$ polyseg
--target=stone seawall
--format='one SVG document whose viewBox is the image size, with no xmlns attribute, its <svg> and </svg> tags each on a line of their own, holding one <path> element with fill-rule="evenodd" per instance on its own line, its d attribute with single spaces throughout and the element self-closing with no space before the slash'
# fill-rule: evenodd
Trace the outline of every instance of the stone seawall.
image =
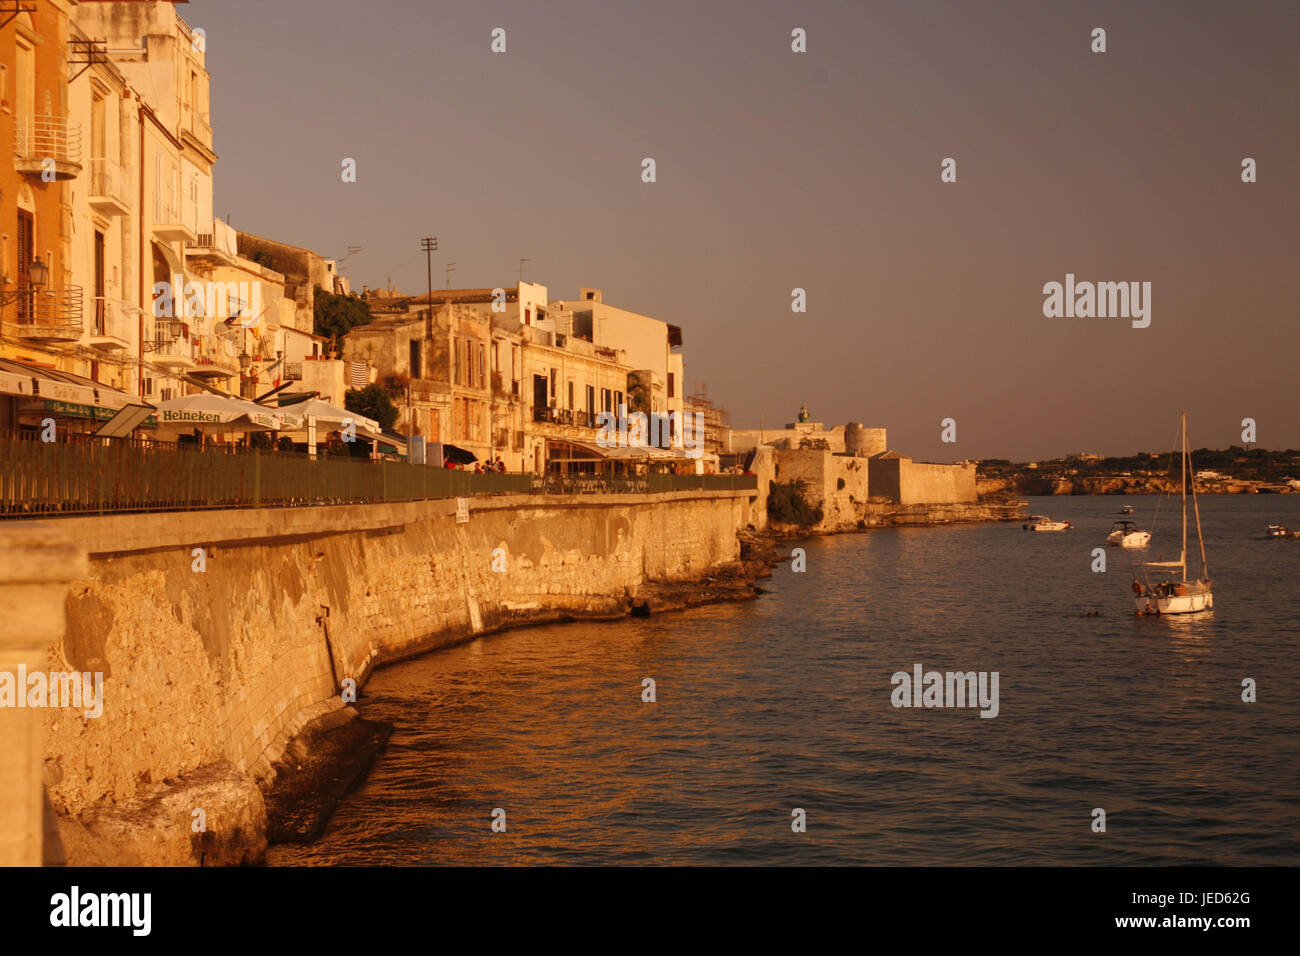
<svg viewBox="0 0 1300 956">
<path fill-rule="evenodd" d="M 67 635 L 48 652 L 48 670 L 103 672 L 103 715 L 97 718 L 69 709 L 45 709 L 45 790 L 59 828 L 46 859 L 71 863 L 176 864 L 255 862 L 265 851 L 266 812 L 261 793 L 295 735 L 346 706 L 340 693 L 350 677 L 360 688 L 373 667 L 504 627 L 561 617 L 618 615 L 659 582 L 692 581 L 739 560 L 737 532 L 756 520 L 751 493 L 681 492 L 646 496 L 506 496 L 470 499 L 469 521 L 458 523 L 455 501 L 65 518 L 45 523 L 90 552 L 89 576 L 73 583 L 67 603 Z"/>
</svg>

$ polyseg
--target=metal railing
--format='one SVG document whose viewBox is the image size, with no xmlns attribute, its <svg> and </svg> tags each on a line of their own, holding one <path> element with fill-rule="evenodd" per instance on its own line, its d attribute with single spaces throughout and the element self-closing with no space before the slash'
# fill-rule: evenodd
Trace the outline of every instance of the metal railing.
<svg viewBox="0 0 1300 956">
<path fill-rule="evenodd" d="M 15 158 L 22 161 L 35 162 L 48 158 L 58 162 L 79 164 L 81 155 L 80 125 L 69 120 L 68 116 L 45 115 L 19 115 L 15 117 Z"/>
<path fill-rule="evenodd" d="M 82 286 L 42 286 L 38 288 L 28 285 L 16 290 L 16 318 L 4 322 L 6 333 L 29 340 L 59 341 L 74 341 L 81 336 L 83 325 Z"/>
<path fill-rule="evenodd" d="M 91 297 L 93 312 L 91 334 L 98 337 L 112 337 L 128 341 L 134 339 L 137 331 L 137 320 L 130 305 L 122 301 L 103 296 Z"/>
<path fill-rule="evenodd" d="M 692 490 L 715 491 L 756 490 L 755 476 L 650 475 L 625 478 L 612 477 L 477 473 L 402 463 L 323 455 L 315 459 L 302 454 L 151 442 L 147 440 L 99 439 L 86 435 L 66 435 L 57 442 L 42 442 L 38 430 L 0 431 L 0 516 L 8 517 L 373 503 L 426 500 L 479 495 L 530 494 L 648 493 Z"/>
<path fill-rule="evenodd" d="M 0 432 L 0 515 L 6 517 L 371 503 L 433 499 L 486 494 L 529 493 L 529 480 L 525 474 L 483 474 L 406 464 L 323 455 L 315 459 L 296 453 L 224 450 L 185 444 L 163 444 L 75 435 L 52 443 L 41 442 L 38 432 Z"/>
<path fill-rule="evenodd" d="M 551 474 L 531 476 L 532 493 L 541 494 L 636 493 L 648 494 L 690 491 L 723 492 L 757 490 L 757 478 L 752 475 L 686 475 L 651 473 L 646 475 L 628 476 L 586 475 L 561 475 Z"/>
<path fill-rule="evenodd" d="M 181 216 L 178 203 L 170 199 L 161 192 L 156 192 L 154 203 L 154 224 L 159 225 L 177 225 L 181 223 Z"/>
<path fill-rule="evenodd" d="M 117 162 L 105 157 L 93 157 L 91 161 L 91 171 L 89 196 L 92 203 L 107 200 L 126 208 L 130 207 L 129 177 L 126 172 Z"/>
</svg>

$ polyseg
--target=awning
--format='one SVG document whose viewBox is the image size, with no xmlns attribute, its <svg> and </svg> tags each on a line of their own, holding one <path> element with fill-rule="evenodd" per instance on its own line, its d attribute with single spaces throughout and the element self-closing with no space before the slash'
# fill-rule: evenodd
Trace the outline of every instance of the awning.
<svg viewBox="0 0 1300 956">
<path fill-rule="evenodd" d="M 182 276 L 183 281 L 187 281 L 183 261 L 168 244 L 153 240 L 153 245 L 168 267 L 168 282 L 172 283 L 177 275 Z M 172 298 L 174 303 L 178 300 L 183 300 L 183 289 L 172 288 Z"/>
<path fill-rule="evenodd" d="M 69 416 L 108 419 L 118 410 L 129 404 L 138 403 L 139 399 L 111 387 L 82 376 L 60 370 L 30 365 L 0 358 L 0 393 L 42 399 L 50 412 Z"/>
<path fill-rule="evenodd" d="M 219 431 L 279 430 L 283 420 L 276 410 L 241 399 L 209 393 L 184 396 L 159 403 L 157 417 L 159 425 L 164 428 L 195 429 Z"/>
<path fill-rule="evenodd" d="M 297 428 L 306 428 L 311 417 L 315 418 L 317 428 L 328 431 L 343 429 L 348 422 L 355 426 L 356 432 L 369 439 L 381 437 L 381 430 L 378 422 L 358 413 L 344 409 L 318 398 L 280 406 L 280 414 L 296 416 L 299 421 Z"/>
<path fill-rule="evenodd" d="M 548 453 L 548 460 L 561 461 L 590 461 L 600 459 L 620 461 L 643 461 L 696 460 L 699 456 L 689 454 L 682 448 L 662 448 L 650 446 L 603 446 L 597 443 L 566 439 L 547 439 Z M 551 455 L 551 449 L 560 446 L 568 446 L 570 450 L 569 457 Z M 580 454 L 572 454 L 574 450 Z"/>
</svg>

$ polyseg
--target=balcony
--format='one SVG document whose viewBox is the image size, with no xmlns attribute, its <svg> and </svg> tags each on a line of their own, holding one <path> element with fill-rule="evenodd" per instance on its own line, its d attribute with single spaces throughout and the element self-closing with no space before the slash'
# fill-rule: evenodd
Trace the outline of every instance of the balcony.
<svg viewBox="0 0 1300 956">
<path fill-rule="evenodd" d="M 137 310 L 123 302 L 101 296 L 91 298 L 93 313 L 91 319 L 91 330 L 87 344 L 96 349 L 106 352 L 130 349 L 138 331 Z"/>
<path fill-rule="evenodd" d="M 198 258 L 229 265 L 233 264 L 238 255 L 236 235 L 235 231 L 225 223 L 218 219 L 199 223 L 196 230 L 196 236 L 194 240 L 186 242 L 184 251 L 187 259 Z"/>
<path fill-rule="evenodd" d="M 31 342 L 44 344 L 73 343 L 80 339 L 83 331 L 82 286 L 40 287 L 23 286 L 11 294 L 16 306 L 16 317 L 4 322 L 4 334 Z"/>
<path fill-rule="evenodd" d="M 160 193 L 155 196 L 153 230 L 158 237 L 167 241 L 179 240 L 188 243 L 196 242 L 198 238 L 197 231 L 184 220 L 179 204 Z"/>
<path fill-rule="evenodd" d="M 181 319 L 163 319 L 155 322 L 153 340 L 145 344 L 145 351 L 150 352 L 154 363 L 158 365 L 185 371 L 195 368 L 193 345 L 184 333 L 187 326 Z"/>
<path fill-rule="evenodd" d="M 227 358 L 212 354 L 200 354 L 195 357 L 194 366 L 189 373 L 193 377 L 205 379 L 229 379 L 239 374 L 238 364 L 236 360 Z"/>
<path fill-rule="evenodd" d="M 118 163 L 105 157 L 95 157 L 90 160 L 91 166 L 89 201 L 99 212 L 112 216 L 128 216 L 131 210 L 129 177 Z"/>
<path fill-rule="evenodd" d="M 54 181 L 72 179 L 79 175 L 82 169 L 81 160 L 80 125 L 63 116 L 47 114 L 38 116 L 15 115 L 15 169 L 24 175 L 48 179 L 47 171 L 52 172 Z"/>
<path fill-rule="evenodd" d="M 186 105 L 183 112 L 181 132 L 182 138 L 187 138 L 192 140 L 203 149 L 210 152 L 212 147 L 212 129 L 207 114 Z"/>
<path fill-rule="evenodd" d="M 547 423 L 561 425 L 574 425 L 576 421 L 575 410 L 550 407 L 533 407 L 533 421 L 539 423 Z"/>
</svg>

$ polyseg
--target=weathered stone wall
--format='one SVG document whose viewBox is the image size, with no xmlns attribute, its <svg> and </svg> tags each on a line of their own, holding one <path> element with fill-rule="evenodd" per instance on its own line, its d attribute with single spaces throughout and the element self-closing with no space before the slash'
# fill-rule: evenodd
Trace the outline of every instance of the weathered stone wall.
<svg viewBox="0 0 1300 956">
<path fill-rule="evenodd" d="M 189 814 L 203 808 L 208 830 L 256 829 L 265 812 L 248 803 L 290 741 L 307 723 L 341 707 L 341 681 L 351 676 L 361 685 L 373 666 L 503 626 L 568 612 L 617 611 L 647 582 L 691 579 L 740 557 L 736 531 L 755 520 L 751 493 L 685 494 L 588 496 L 580 500 L 528 495 L 471 499 L 468 523 L 456 523 L 455 501 L 68 518 L 49 523 L 90 552 L 90 575 L 73 585 L 67 604 L 67 637 L 49 651 L 49 669 L 104 672 L 102 717 L 67 709 L 45 709 L 46 787 L 53 808 L 90 832 L 89 846 L 130 832 L 124 818 L 150 816 L 155 847 L 108 855 L 129 862 L 183 862 L 198 855 Z M 206 805 L 173 798 L 195 780 Z M 197 570 L 195 549 L 201 549 L 206 570 Z"/>
<path fill-rule="evenodd" d="M 870 460 L 870 478 L 873 497 L 905 505 L 918 504 L 944 504 L 969 503 L 977 500 L 976 485 L 976 468 L 974 464 L 956 465 L 917 463 L 906 457 L 877 457 Z"/>
<path fill-rule="evenodd" d="M 912 462 L 909 458 L 901 460 L 900 503 L 905 505 L 916 504 L 951 504 L 976 502 L 977 496 L 975 483 L 976 477 L 976 468 L 975 464 L 951 465 Z"/>
<path fill-rule="evenodd" d="M 806 496 L 811 506 L 823 508 L 823 521 L 812 530 L 831 531 L 856 528 L 862 518 L 869 495 L 869 471 L 867 459 L 816 450 L 778 450 L 774 452 L 778 481 L 785 482 L 802 479 L 806 484 Z"/>
</svg>

